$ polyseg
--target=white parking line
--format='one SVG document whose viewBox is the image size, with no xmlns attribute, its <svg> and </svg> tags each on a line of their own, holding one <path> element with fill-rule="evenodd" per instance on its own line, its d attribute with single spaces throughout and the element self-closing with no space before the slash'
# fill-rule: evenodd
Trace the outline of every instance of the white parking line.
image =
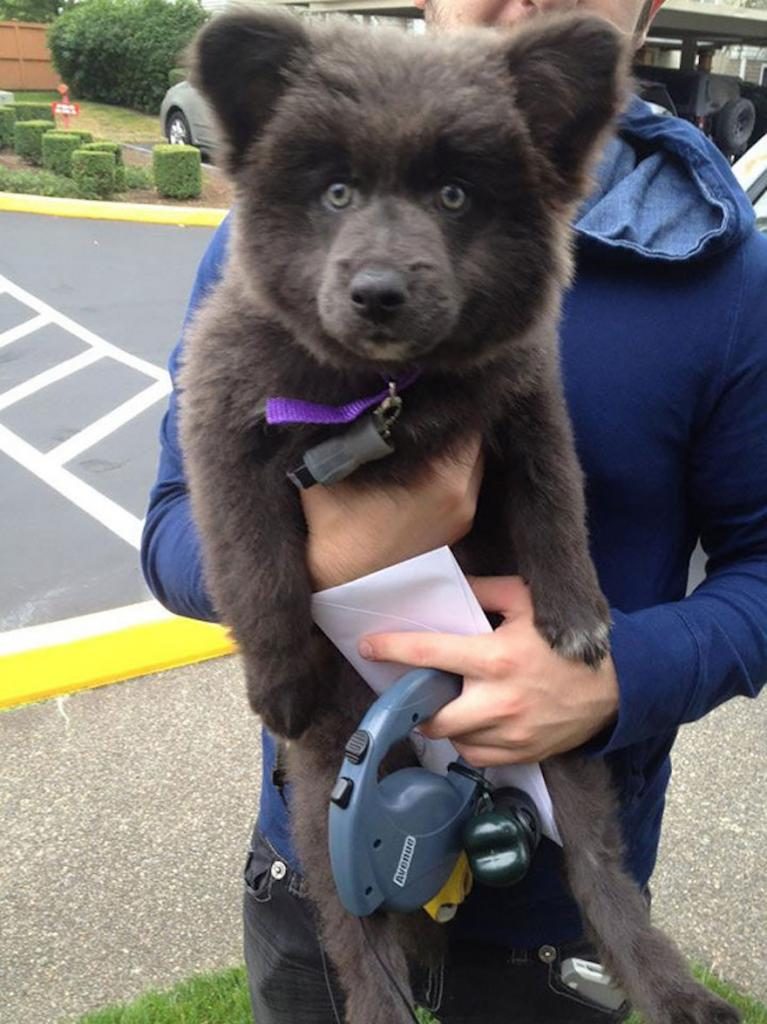
<svg viewBox="0 0 767 1024">
<path fill-rule="evenodd" d="M 160 400 L 167 396 L 171 389 L 170 382 L 158 381 L 139 393 L 48 452 L 46 457 L 57 465 L 61 466 L 109 435 Z"/>
<path fill-rule="evenodd" d="M 0 334 L 0 347 L 7 345 L 51 323 L 49 319 L 45 314 L 38 314 L 38 315 L 13 328 L 11 328 Z"/>
<path fill-rule="evenodd" d="M 5 291 L 14 298 L 33 309 L 41 316 L 91 345 L 97 351 L 139 371 L 156 380 L 168 380 L 168 371 L 134 355 L 105 340 L 34 296 L 14 284 L 8 279 L 0 274 L 0 291 Z"/>
<path fill-rule="evenodd" d="M 75 372 L 96 362 L 104 357 L 94 349 L 90 348 L 78 355 L 62 362 L 12 388 L 5 392 L 0 394 L 0 411 L 31 395 L 52 383 L 61 380 Z"/>
<path fill-rule="evenodd" d="M 37 314 L 24 323 L 0 335 L 0 342 L 6 344 L 27 336 L 46 324 L 54 324 L 87 344 L 87 350 L 40 373 L 0 394 L 0 411 L 104 358 L 112 359 L 129 367 L 151 380 L 151 384 L 47 453 L 43 453 L 5 426 L 0 425 L 0 450 L 135 549 L 139 548 L 143 523 L 140 519 L 63 467 L 65 463 L 88 449 L 168 395 L 172 387 L 167 371 L 110 343 L 0 275 L 0 293 L 7 294 Z"/>
<path fill-rule="evenodd" d="M 67 470 L 55 464 L 47 456 L 0 424 L 0 451 L 7 455 L 134 548 L 139 550 L 142 527 L 142 521 L 111 500 L 80 480 Z"/>
</svg>

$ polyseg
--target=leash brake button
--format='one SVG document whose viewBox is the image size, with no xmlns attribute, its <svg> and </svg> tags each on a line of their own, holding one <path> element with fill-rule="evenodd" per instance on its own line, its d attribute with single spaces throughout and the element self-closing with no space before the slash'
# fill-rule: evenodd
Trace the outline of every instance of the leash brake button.
<svg viewBox="0 0 767 1024">
<path fill-rule="evenodd" d="M 331 793 L 330 801 L 343 809 L 348 806 L 354 787 L 353 781 L 345 777 L 339 777 L 336 782 Z"/>
<path fill-rule="evenodd" d="M 363 761 L 367 753 L 370 743 L 370 735 L 366 730 L 358 729 L 350 738 L 347 743 L 345 749 L 346 756 L 353 764 L 358 765 Z"/>
</svg>

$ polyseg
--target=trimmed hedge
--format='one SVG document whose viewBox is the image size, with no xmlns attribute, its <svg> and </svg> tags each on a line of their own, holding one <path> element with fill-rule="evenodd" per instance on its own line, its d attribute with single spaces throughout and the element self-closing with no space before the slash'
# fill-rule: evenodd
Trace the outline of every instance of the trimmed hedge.
<svg viewBox="0 0 767 1024">
<path fill-rule="evenodd" d="M 58 17 L 49 31 L 48 41 L 55 67 L 61 77 L 78 97 L 132 108 L 156 114 L 168 86 L 168 73 L 178 65 L 179 58 L 208 16 L 197 0 L 81 0 Z"/>
<path fill-rule="evenodd" d="M 49 104 L 42 104 L 29 101 L 18 101 L 8 105 L 15 110 L 16 118 L 16 122 L 45 120 L 52 123 L 55 121 L 52 109 Z"/>
<path fill-rule="evenodd" d="M 199 150 L 195 147 L 183 145 L 160 144 L 153 147 L 153 170 L 156 190 L 164 197 L 179 199 L 198 198 L 201 192 L 202 184 L 201 159 Z"/>
<path fill-rule="evenodd" d="M 0 106 L 0 149 L 13 146 L 14 140 L 15 112 L 14 108 L 9 105 L 4 106 Z"/>
<path fill-rule="evenodd" d="M 16 122 L 14 130 L 14 147 L 17 155 L 33 163 L 40 165 L 42 161 L 42 140 L 45 133 L 51 130 L 50 122 L 42 120 Z"/>
<path fill-rule="evenodd" d="M 102 141 L 100 142 L 90 142 L 82 146 L 83 150 L 95 152 L 108 152 L 113 154 L 115 159 L 115 190 L 121 192 L 126 190 L 126 181 L 125 168 L 123 163 L 122 148 L 120 144 L 108 141 Z"/>
<path fill-rule="evenodd" d="M 42 163 L 44 168 L 54 173 L 71 177 L 72 170 L 71 163 L 73 153 L 83 145 L 79 134 L 75 132 L 51 130 L 44 133 L 42 141 Z"/>
<path fill-rule="evenodd" d="M 182 81 L 186 80 L 187 76 L 187 72 L 182 68 L 172 68 L 168 75 L 168 84 L 170 88 Z"/>
<path fill-rule="evenodd" d="M 77 188 L 71 179 L 54 174 L 48 171 L 28 169 L 20 170 L 13 170 L 0 166 L 0 191 L 5 192 L 72 198 L 78 195 Z"/>
<path fill-rule="evenodd" d="M 85 198 L 105 199 L 110 197 L 115 189 L 115 180 L 116 162 L 113 154 L 109 152 L 96 152 L 78 148 L 72 155 L 72 174 L 79 195 Z"/>
</svg>

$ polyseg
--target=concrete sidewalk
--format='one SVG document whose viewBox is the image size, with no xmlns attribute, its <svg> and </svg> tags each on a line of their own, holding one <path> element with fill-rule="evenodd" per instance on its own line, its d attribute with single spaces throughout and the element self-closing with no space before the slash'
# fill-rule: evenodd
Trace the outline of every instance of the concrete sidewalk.
<svg viewBox="0 0 767 1024">
<path fill-rule="evenodd" d="M 240 963 L 240 873 L 259 786 L 259 726 L 247 709 L 238 663 L 229 658 L 0 714 L 0 1006 L 0 1024 L 64 1024 L 89 1010 L 132 999 L 151 987 L 166 987 L 194 973 Z M 756 702 L 736 701 L 683 732 L 678 747 L 661 862 L 654 886 L 657 918 L 672 930 L 687 953 L 710 964 L 744 990 L 767 1002 L 767 905 L 764 770 L 767 759 L 767 699 Z"/>
</svg>

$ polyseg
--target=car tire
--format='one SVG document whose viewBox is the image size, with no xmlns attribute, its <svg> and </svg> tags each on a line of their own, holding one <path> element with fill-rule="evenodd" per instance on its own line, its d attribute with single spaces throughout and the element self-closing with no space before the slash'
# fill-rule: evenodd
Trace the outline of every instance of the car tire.
<svg viewBox="0 0 767 1024">
<path fill-rule="evenodd" d="M 192 136 L 188 121 L 182 112 L 178 108 L 170 111 L 166 120 L 166 137 L 169 143 L 174 144 L 178 144 L 193 145 Z"/>
<path fill-rule="evenodd" d="M 756 111 L 754 105 L 750 100 L 740 97 L 726 103 L 713 119 L 712 134 L 714 141 L 721 151 L 728 157 L 738 157 L 747 149 L 749 139 L 753 131 L 756 118 Z"/>
</svg>

